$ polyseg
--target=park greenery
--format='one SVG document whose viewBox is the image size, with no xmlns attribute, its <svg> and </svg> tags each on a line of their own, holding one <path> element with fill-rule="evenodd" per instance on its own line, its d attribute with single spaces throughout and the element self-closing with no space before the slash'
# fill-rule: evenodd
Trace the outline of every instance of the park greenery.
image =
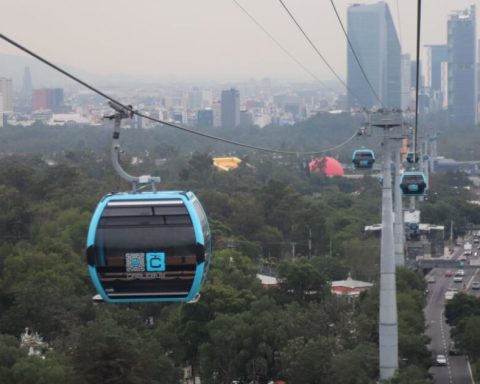
<svg viewBox="0 0 480 384">
<path fill-rule="evenodd" d="M 239 168 L 230 172 L 220 172 L 212 165 L 212 155 L 221 149 L 202 146 L 202 140 L 189 139 L 181 146 L 182 138 L 165 132 L 131 131 L 122 136 L 131 145 L 122 159 L 130 173 L 147 173 L 162 175 L 162 188 L 194 191 L 202 202 L 209 218 L 215 246 L 212 266 L 198 304 L 141 304 L 119 305 L 94 304 L 91 299 L 94 294 L 85 263 L 85 238 L 90 218 L 97 202 L 105 193 L 130 189 L 111 170 L 107 146 L 110 133 L 106 128 L 55 128 L 38 126 L 34 128 L 7 127 L 0 135 L 0 230 L 0 382 L 5 384 L 54 383 L 180 383 L 187 365 L 207 384 L 229 384 L 233 381 L 263 383 L 278 379 L 297 384 L 342 383 L 349 384 L 375 383 L 378 376 L 378 301 L 379 239 L 365 234 L 363 226 L 380 222 L 380 190 L 378 181 L 368 177 L 356 180 L 326 177 L 307 173 L 300 158 L 258 153 L 238 153 L 244 160 Z M 400 371 L 391 383 L 432 383 L 427 370 L 431 363 L 423 316 L 425 282 L 421 274 L 401 267 L 397 274 L 399 317 Z M 439 224 L 452 220 L 440 205 L 457 215 L 468 191 L 461 189 L 453 192 L 442 184 L 452 175 L 438 176 L 435 197 L 424 203 L 425 215 Z M 318 119 L 300 124 L 296 132 L 289 127 L 276 132 L 271 127 L 263 131 L 257 143 L 286 148 L 304 145 L 302 132 L 311 132 L 311 142 L 318 142 L 320 135 L 315 129 Z M 332 297 L 329 282 L 346 278 L 349 272 L 356 279 L 373 282 L 375 286 L 353 301 Z M 27 355 L 27 351 L 19 347 L 19 335 L 26 327 L 37 331 L 50 345 L 43 358 Z M 341 116 L 323 123 L 333 144 L 350 132 L 356 123 Z M 275 274 L 281 282 L 277 288 L 264 289 L 256 277 L 258 270 Z M 134 156 L 142 159 L 132 164 L 128 160 Z M 459 184 L 469 182 L 457 175 Z"/>
</svg>

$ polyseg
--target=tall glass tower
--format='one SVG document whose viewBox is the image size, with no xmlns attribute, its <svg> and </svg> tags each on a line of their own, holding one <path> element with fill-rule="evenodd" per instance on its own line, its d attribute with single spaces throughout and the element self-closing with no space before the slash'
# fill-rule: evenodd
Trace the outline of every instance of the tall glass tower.
<svg viewBox="0 0 480 384">
<path fill-rule="evenodd" d="M 384 106 L 390 108 L 401 108 L 401 49 L 399 41 L 388 5 L 384 1 L 373 4 L 354 4 L 347 9 L 347 23 L 348 35 L 357 56 L 373 88 Z M 348 96 L 348 104 L 350 108 L 368 108 L 381 105 L 370 88 L 350 48 L 347 46 L 347 79 L 348 87 L 352 91 Z"/>
<path fill-rule="evenodd" d="M 455 123 L 475 125 L 477 123 L 476 62 L 476 15 L 475 4 L 470 7 L 462 11 L 456 11 L 450 14 L 447 21 L 448 41 L 448 108 L 451 121 Z"/>
<path fill-rule="evenodd" d="M 239 91 L 233 88 L 222 91 L 221 98 L 221 123 L 223 127 L 230 127 L 228 128 L 238 127 L 240 124 L 240 98 Z"/>
<path fill-rule="evenodd" d="M 426 86 L 430 88 L 433 91 L 441 91 L 441 66 L 442 62 L 446 62 L 448 57 L 447 50 L 447 45 L 425 45 L 427 58 L 426 68 Z"/>
<path fill-rule="evenodd" d="M 24 112 L 31 112 L 32 95 L 33 89 L 32 79 L 29 66 L 24 68 L 24 72 L 22 86 L 19 97 L 19 103 L 20 109 Z"/>
</svg>

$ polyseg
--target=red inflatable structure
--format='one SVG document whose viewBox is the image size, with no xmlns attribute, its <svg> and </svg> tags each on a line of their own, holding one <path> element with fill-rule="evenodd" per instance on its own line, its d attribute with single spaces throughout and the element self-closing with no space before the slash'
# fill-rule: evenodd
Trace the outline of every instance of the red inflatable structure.
<svg viewBox="0 0 480 384">
<path fill-rule="evenodd" d="M 315 173 L 321 173 L 328 177 L 339 176 L 344 176 L 344 170 L 342 165 L 335 159 L 331 157 L 321 157 L 323 158 L 318 158 L 311 161 L 308 166 L 309 166 L 310 172 Z"/>
</svg>

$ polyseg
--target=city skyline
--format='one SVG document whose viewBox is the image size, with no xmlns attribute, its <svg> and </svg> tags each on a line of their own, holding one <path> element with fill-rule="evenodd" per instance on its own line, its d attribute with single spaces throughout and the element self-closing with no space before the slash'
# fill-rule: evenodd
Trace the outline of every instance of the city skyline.
<svg viewBox="0 0 480 384">
<path fill-rule="evenodd" d="M 213 0 L 201 3 L 192 1 L 174 2 L 154 2 L 140 1 L 135 7 L 123 2 L 80 3 L 68 4 L 55 0 L 48 0 L 39 4 L 29 2 L 5 0 L 11 16 L 6 18 L 2 32 L 55 62 L 101 75 L 120 74 L 154 80 L 235 80 L 267 76 L 299 81 L 314 80 L 289 58 L 232 2 Z M 327 59 L 342 77 L 346 78 L 346 42 L 329 2 L 316 2 L 308 0 L 301 4 L 285 2 Z M 309 46 L 276 1 L 256 2 L 248 0 L 238 1 L 305 66 L 323 80 L 331 80 L 333 76 Z M 454 4 L 446 0 L 423 2 L 422 22 L 422 45 L 446 43 L 446 22 L 448 14 L 453 10 L 466 8 L 472 1 L 457 0 Z M 414 59 L 416 11 L 416 1 L 388 0 L 388 4 L 403 46 L 402 53 L 410 53 Z M 337 0 L 336 5 L 342 20 L 346 25 L 346 9 L 351 2 Z M 2 42 L 0 52 L 19 55 L 19 51 Z M 366 1 L 361 3 L 372 4 L 376 1 Z"/>
</svg>

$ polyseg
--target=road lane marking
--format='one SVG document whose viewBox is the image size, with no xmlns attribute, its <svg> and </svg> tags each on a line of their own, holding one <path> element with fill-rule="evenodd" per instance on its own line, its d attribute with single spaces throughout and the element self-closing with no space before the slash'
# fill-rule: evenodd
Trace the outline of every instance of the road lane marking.
<svg viewBox="0 0 480 384">
<path fill-rule="evenodd" d="M 453 378 L 451 370 L 450 363 L 449 355 L 447 350 L 445 333 L 444 328 L 444 310 L 443 308 L 440 314 L 440 329 L 442 336 L 443 343 L 444 349 L 444 354 L 446 358 L 449 380 L 450 384 L 453 384 Z"/>
<path fill-rule="evenodd" d="M 466 361 L 467 365 L 470 378 L 472 384 L 476 384 L 475 383 L 473 376 L 472 370 L 470 364 L 469 359 L 466 358 Z"/>
</svg>

